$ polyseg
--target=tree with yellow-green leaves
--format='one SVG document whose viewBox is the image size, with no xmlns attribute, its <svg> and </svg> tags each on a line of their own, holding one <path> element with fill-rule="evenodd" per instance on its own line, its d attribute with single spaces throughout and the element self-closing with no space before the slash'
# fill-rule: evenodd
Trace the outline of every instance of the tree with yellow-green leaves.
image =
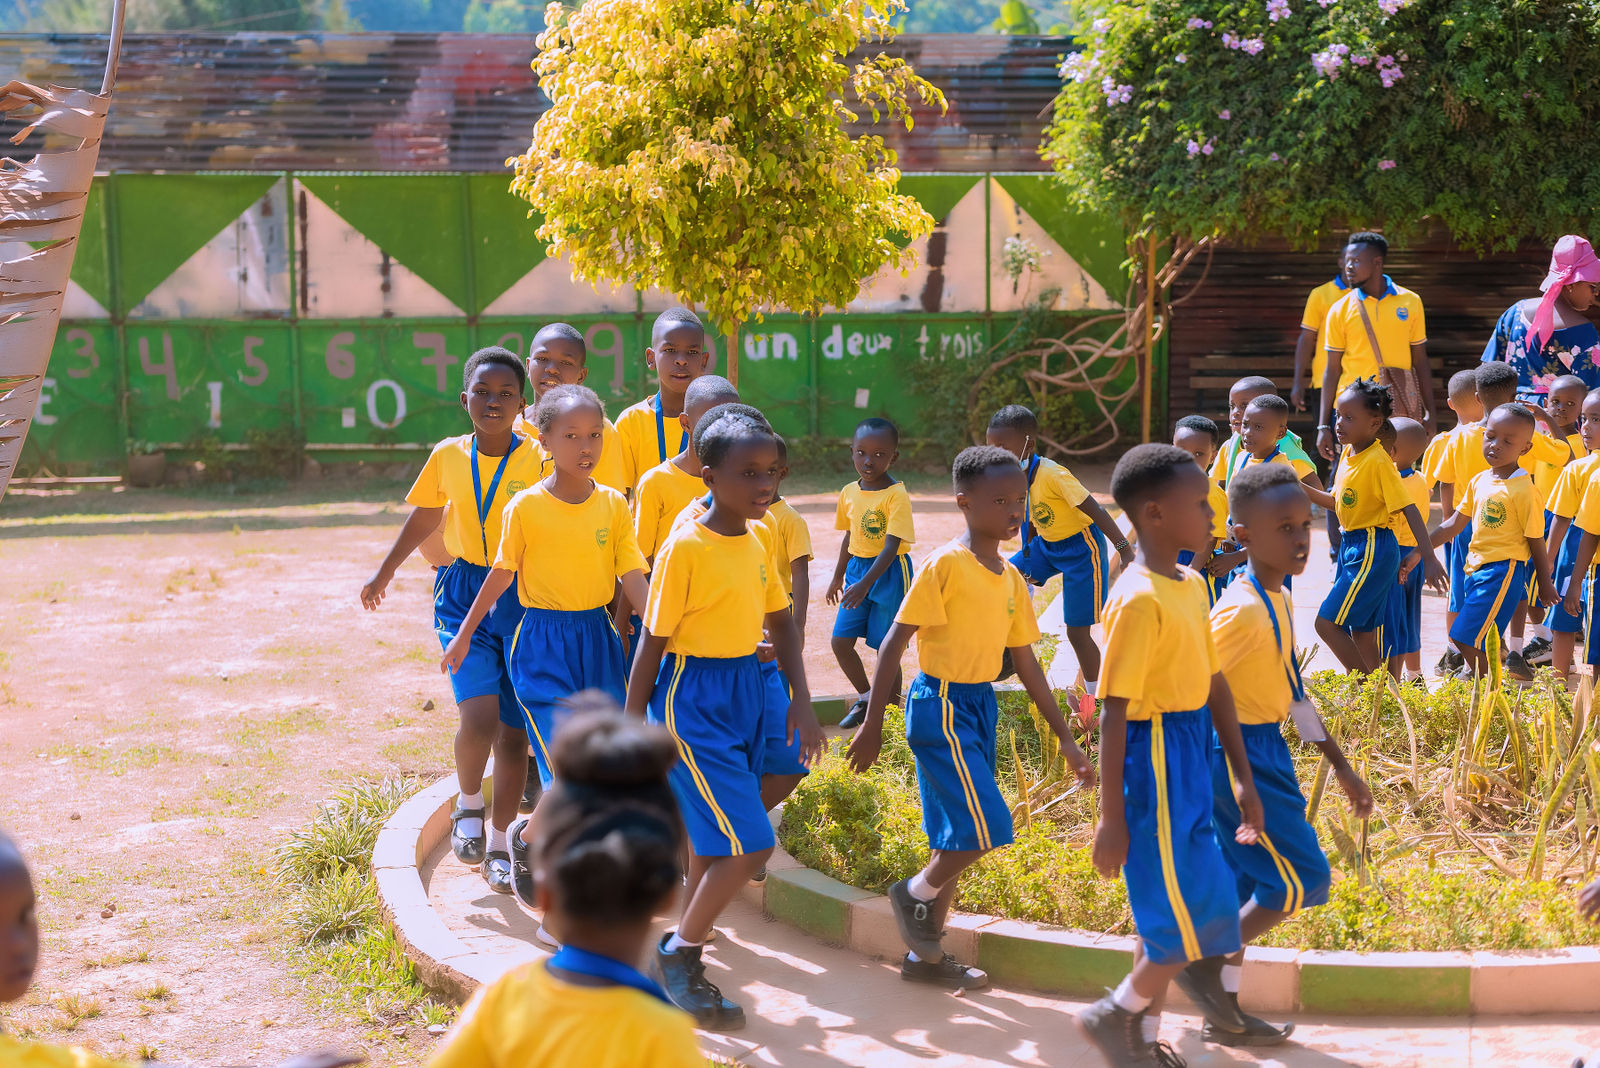
<svg viewBox="0 0 1600 1068">
<path fill-rule="evenodd" d="M 944 108 L 943 95 L 902 60 L 876 53 L 847 66 L 850 53 L 893 38 L 892 17 L 905 9 L 901 0 L 589 0 L 579 8 L 550 3 L 534 67 L 552 107 L 537 121 L 529 151 L 515 159 L 514 189 L 544 218 L 537 233 L 585 281 L 658 288 L 705 307 L 728 338 L 728 376 L 736 380 L 740 325 L 778 307 L 805 313 L 850 302 L 864 280 L 888 263 L 907 271 L 914 260 L 906 241 L 930 233 L 934 222 L 914 198 L 897 193 L 896 155 L 875 135 L 852 136 L 846 126 L 867 117 L 912 125 L 913 102 Z"/>
</svg>

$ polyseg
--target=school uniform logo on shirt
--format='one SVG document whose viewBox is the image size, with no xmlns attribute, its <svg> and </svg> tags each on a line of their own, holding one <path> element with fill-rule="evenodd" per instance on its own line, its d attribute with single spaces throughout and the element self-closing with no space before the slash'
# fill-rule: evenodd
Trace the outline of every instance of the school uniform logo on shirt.
<svg viewBox="0 0 1600 1068">
<path fill-rule="evenodd" d="M 597 546 L 603 548 L 606 546 L 609 537 L 610 531 L 609 527 L 596 529 L 594 537 Z"/>
<path fill-rule="evenodd" d="M 1033 514 L 1038 525 L 1047 527 L 1052 525 L 1055 517 L 1053 509 L 1047 504 L 1042 502 L 1033 507 Z"/>
<path fill-rule="evenodd" d="M 1499 527 L 1506 521 L 1507 515 L 1504 504 L 1496 499 L 1485 502 L 1479 513 L 1478 522 L 1486 527 L 1493 528 Z"/>
<path fill-rule="evenodd" d="M 860 526 L 863 533 L 869 537 L 874 539 L 883 537 L 887 530 L 887 520 L 886 513 L 882 510 L 875 507 L 866 511 L 862 516 Z"/>
<path fill-rule="evenodd" d="M 1348 508 L 1352 508 L 1356 505 L 1358 498 L 1357 492 L 1352 488 L 1347 487 L 1342 491 L 1339 499 L 1342 506 Z"/>
<path fill-rule="evenodd" d="M 514 480 L 507 483 L 506 490 L 508 497 L 527 489 L 527 483 L 520 480 Z"/>
<path fill-rule="evenodd" d="M 1015 614 L 1016 604 L 1014 597 L 1009 597 L 1007 604 L 1007 612 L 1008 616 L 1012 616 Z"/>
<path fill-rule="evenodd" d="M 760 580 L 764 587 L 768 581 L 768 569 L 766 564 L 760 564 Z"/>
<path fill-rule="evenodd" d="M 1402 321 L 1408 320 L 1409 316 L 1409 309 L 1402 306 L 1396 310 L 1396 317 Z"/>
</svg>

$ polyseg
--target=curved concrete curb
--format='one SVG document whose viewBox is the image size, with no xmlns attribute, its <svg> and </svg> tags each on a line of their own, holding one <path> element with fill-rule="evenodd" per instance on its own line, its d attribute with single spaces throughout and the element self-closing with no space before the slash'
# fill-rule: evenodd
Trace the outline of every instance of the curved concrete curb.
<svg viewBox="0 0 1600 1068">
<path fill-rule="evenodd" d="M 1600 946 L 1543 951 L 1353 953 L 1251 947 L 1247 952 L 1240 1000 L 1249 1010 L 1270 1014 L 1310 1013 L 1390 1017 L 1409 1016 L 1527 1015 L 1600 1012 Z M 380 907 L 426 987 L 459 1002 L 496 975 L 485 970 L 479 955 L 448 928 L 430 906 L 420 867 L 446 837 L 456 784 L 449 776 L 404 803 L 379 834 L 373 860 Z M 998 984 L 1086 998 L 1097 997 L 1120 980 L 1131 966 L 1133 939 L 971 914 L 952 914 L 944 946 L 961 960 L 975 961 Z M 897 960 L 905 953 L 887 899 L 806 868 L 779 847 L 769 863 L 765 886 L 744 891 L 766 914 L 820 939 L 872 956 Z"/>
</svg>

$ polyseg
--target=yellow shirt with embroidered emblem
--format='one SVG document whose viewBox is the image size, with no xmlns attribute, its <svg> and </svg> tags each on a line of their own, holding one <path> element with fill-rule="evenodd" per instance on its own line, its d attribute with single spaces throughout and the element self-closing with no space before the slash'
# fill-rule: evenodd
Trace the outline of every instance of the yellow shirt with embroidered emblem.
<svg viewBox="0 0 1600 1068">
<path fill-rule="evenodd" d="M 435 508 L 448 507 L 444 529 L 445 548 L 455 557 L 486 567 L 495 558 L 506 504 L 518 493 L 540 481 L 540 459 L 524 438 L 508 457 L 476 455 L 474 434 L 444 440 L 436 445 L 406 497 L 406 502 L 416 507 Z M 487 495 L 502 459 L 506 460 L 506 469 L 493 497 L 482 527 L 478 526 L 478 508 L 472 473 L 475 456 L 483 494 Z"/>
<path fill-rule="evenodd" d="M 622 471 L 630 489 L 636 489 L 643 476 L 653 468 L 682 453 L 688 446 L 688 433 L 684 431 L 677 416 L 657 415 L 658 393 L 625 409 L 616 419 L 615 427 L 622 446 Z"/>
<path fill-rule="evenodd" d="M 1546 507 L 1553 515 L 1571 520 L 1576 518 L 1595 472 L 1600 469 L 1600 452 L 1580 454 L 1578 458 L 1564 468 L 1558 478 Z"/>
<path fill-rule="evenodd" d="M 1401 481 L 1410 497 L 1412 503 L 1416 505 L 1424 525 L 1428 522 L 1431 505 L 1431 496 L 1429 484 L 1426 476 L 1415 470 L 1408 474 L 1401 474 Z M 1416 541 L 1404 512 L 1398 512 L 1391 516 L 1389 525 L 1396 537 L 1398 544 L 1403 548 L 1416 548 Z"/>
<path fill-rule="evenodd" d="M 697 520 L 675 531 L 656 557 L 643 623 L 652 635 L 668 637 L 668 653 L 715 658 L 730 658 L 753 654 L 762 639 L 765 614 L 786 608 L 789 601 L 778 575 L 780 569 L 771 530 L 759 523 L 750 524 L 744 534 L 733 536 L 718 534 Z"/>
<path fill-rule="evenodd" d="M 1138 561 L 1123 572 L 1111 590 L 1102 615 L 1105 638 L 1100 693 L 1103 698 L 1122 698 L 1128 700 L 1127 720 L 1149 720 L 1154 714 L 1197 710 L 1207 703 L 1212 677 L 1221 667 L 1210 633 L 1208 586 L 1203 576 L 1180 565 L 1177 580 L 1155 573 Z"/>
<path fill-rule="evenodd" d="M 601 451 L 591 474 L 597 484 L 611 487 L 626 495 L 631 487 L 625 471 L 625 461 L 622 442 L 613 423 L 606 418 L 603 422 Z M 519 416 L 516 425 L 516 432 L 529 438 L 540 461 L 542 475 L 547 476 L 553 472 L 553 464 L 537 429 L 526 416 Z"/>
<path fill-rule="evenodd" d="M 899 555 L 908 555 L 915 538 L 910 498 L 904 484 L 898 481 L 883 490 L 866 490 L 856 481 L 847 485 L 841 490 L 836 511 L 836 530 L 849 531 L 849 550 L 852 555 L 869 559 L 881 554 L 887 536 L 900 537 Z"/>
<path fill-rule="evenodd" d="M 1281 631 L 1282 649 L 1275 638 L 1272 618 L 1251 582 L 1246 578 L 1233 581 L 1212 607 L 1208 621 L 1222 672 L 1233 695 L 1240 724 L 1280 723 L 1286 718 L 1292 698 L 1289 672 L 1294 670 L 1293 610 L 1285 590 L 1265 590 Z"/>
<path fill-rule="evenodd" d="M 523 1068 L 527 1066 L 580 1066 L 590 1068 L 705 1068 L 706 1060 L 698 1047 L 690 1016 L 647 993 L 628 986 L 578 986 L 553 976 L 543 960 L 518 967 L 479 992 L 429 1061 L 428 1068 Z"/>
<path fill-rule="evenodd" d="M 773 537 L 775 557 L 780 565 L 779 573 L 785 593 L 793 597 L 793 563 L 811 560 L 813 553 L 809 530 L 804 520 L 786 499 L 780 498 L 772 503 L 764 517 L 757 522 L 766 528 Z M 684 525 L 697 519 L 709 511 L 709 497 L 701 496 L 691 501 L 679 514 L 672 527 L 674 532 Z"/>
<path fill-rule="evenodd" d="M 1322 378 L 1326 365 L 1327 312 L 1349 289 L 1338 276 L 1316 287 L 1308 295 L 1302 318 L 1301 329 L 1316 331 L 1316 339 L 1311 368 L 1311 387 L 1320 389 Z"/>
<path fill-rule="evenodd" d="M 671 460 L 648 471 L 638 482 L 633 503 L 635 537 L 641 552 L 648 558 L 656 556 L 667 539 L 679 514 L 696 498 L 707 493 L 707 486 L 701 477 L 689 474 Z"/>
<path fill-rule="evenodd" d="M 1425 314 L 1421 298 L 1414 292 L 1396 285 L 1385 276 L 1385 291 L 1381 297 L 1373 298 L 1360 289 L 1352 289 L 1333 304 L 1327 312 L 1325 346 L 1327 353 L 1341 353 L 1340 375 L 1337 388 L 1342 391 L 1359 377 L 1376 377 L 1380 368 L 1361 315 L 1364 306 L 1386 366 L 1392 369 L 1409 369 L 1412 365 L 1411 346 L 1426 342 Z"/>
<path fill-rule="evenodd" d="M 1375 440 L 1359 453 L 1354 453 L 1348 444 L 1342 449 L 1332 493 L 1336 504 L 1336 513 L 1340 528 L 1349 531 L 1388 526 L 1392 515 L 1412 503 L 1412 499 L 1402 483 L 1397 468 L 1381 444 Z"/>
<path fill-rule="evenodd" d="M 1040 635 L 1026 582 L 1015 567 L 1002 558 L 998 574 L 981 562 L 966 545 L 954 540 L 934 551 L 921 564 L 897 613 L 896 622 L 915 626 L 919 670 L 935 679 L 956 684 L 992 682 L 1000 673 L 1004 649 L 1031 645 Z"/>
<path fill-rule="evenodd" d="M 1077 535 L 1092 525 L 1092 519 L 1079 507 L 1089 496 L 1089 492 L 1066 467 L 1041 456 L 1029 492 L 1029 511 L 1032 524 L 1045 540 L 1055 542 Z"/>
<path fill-rule="evenodd" d="M 610 487 L 595 485 L 586 501 L 573 505 L 555 496 L 542 482 L 519 494 L 507 505 L 494 567 L 517 572 L 518 600 L 526 607 L 563 611 L 585 611 L 611 603 L 618 578 L 632 571 L 643 571 L 646 563 L 635 542 L 627 504 L 621 493 Z"/>
<path fill-rule="evenodd" d="M 1488 563 L 1504 560 L 1525 561 L 1531 558 L 1527 538 L 1542 538 L 1544 531 L 1544 510 L 1531 478 L 1525 471 L 1519 470 L 1509 478 L 1497 478 L 1492 471 L 1482 472 L 1471 481 L 1457 510 L 1471 520 L 1473 528 L 1464 570 L 1471 572 Z"/>
</svg>

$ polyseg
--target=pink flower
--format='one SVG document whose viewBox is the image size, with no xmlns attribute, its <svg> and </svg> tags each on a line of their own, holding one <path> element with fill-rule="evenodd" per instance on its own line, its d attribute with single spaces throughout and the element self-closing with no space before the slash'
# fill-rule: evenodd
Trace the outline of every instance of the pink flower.
<svg viewBox="0 0 1600 1068">
<path fill-rule="evenodd" d="M 1227 108 L 1218 113 L 1218 117 L 1222 120 L 1226 121 L 1231 119 L 1231 112 Z"/>
<path fill-rule="evenodd" d="M 1201 153 L 1208 156 L 1213 153 L 1213 145 L 1212 141 L 1208 139 L 1200 148 Z"/>
<path fill-rule="evenodd" d="M 1395 161 L 1391 159 L 1380 160 L 1377 166 L 1379 170 L 1390 170 L 1395 169 L 1397 165 Z"/>
<path fill-rule="evenodd" d="M 1269 160 L 1275 162 L 1279 162 L 1281 158 L 1278 153 L 1272 152 L 1269 156 Z"/>
<path fill-rule="evenodd" d="M 1179 53 L 1174 56 L 1175 63 L 1184 64 L 1188 61 L 1185 53 Z"/>
<path fill-rule="evenodd" d="M 1211 21 L 1202 19 L 1197 17 L 1191 17 L 1186 24 L 1186 28 L 1190 30 L 1205 29 L 1210 29 L 1214 25 Z"/>
<path fill-rule="evenodd" d="M 1193 139 L 1187 141 L 1186 149 L 1187 153 L 1191 158 L 1197 155 L 1201 152 L 1201 145 Z"/>
<path fill-rule="evenodd" d="M 1275 22 L 1289 17 L 1291 13 L 1288 0 L 1267 0 L 1266 9 L 1270 21 Z"/>
</svg>

